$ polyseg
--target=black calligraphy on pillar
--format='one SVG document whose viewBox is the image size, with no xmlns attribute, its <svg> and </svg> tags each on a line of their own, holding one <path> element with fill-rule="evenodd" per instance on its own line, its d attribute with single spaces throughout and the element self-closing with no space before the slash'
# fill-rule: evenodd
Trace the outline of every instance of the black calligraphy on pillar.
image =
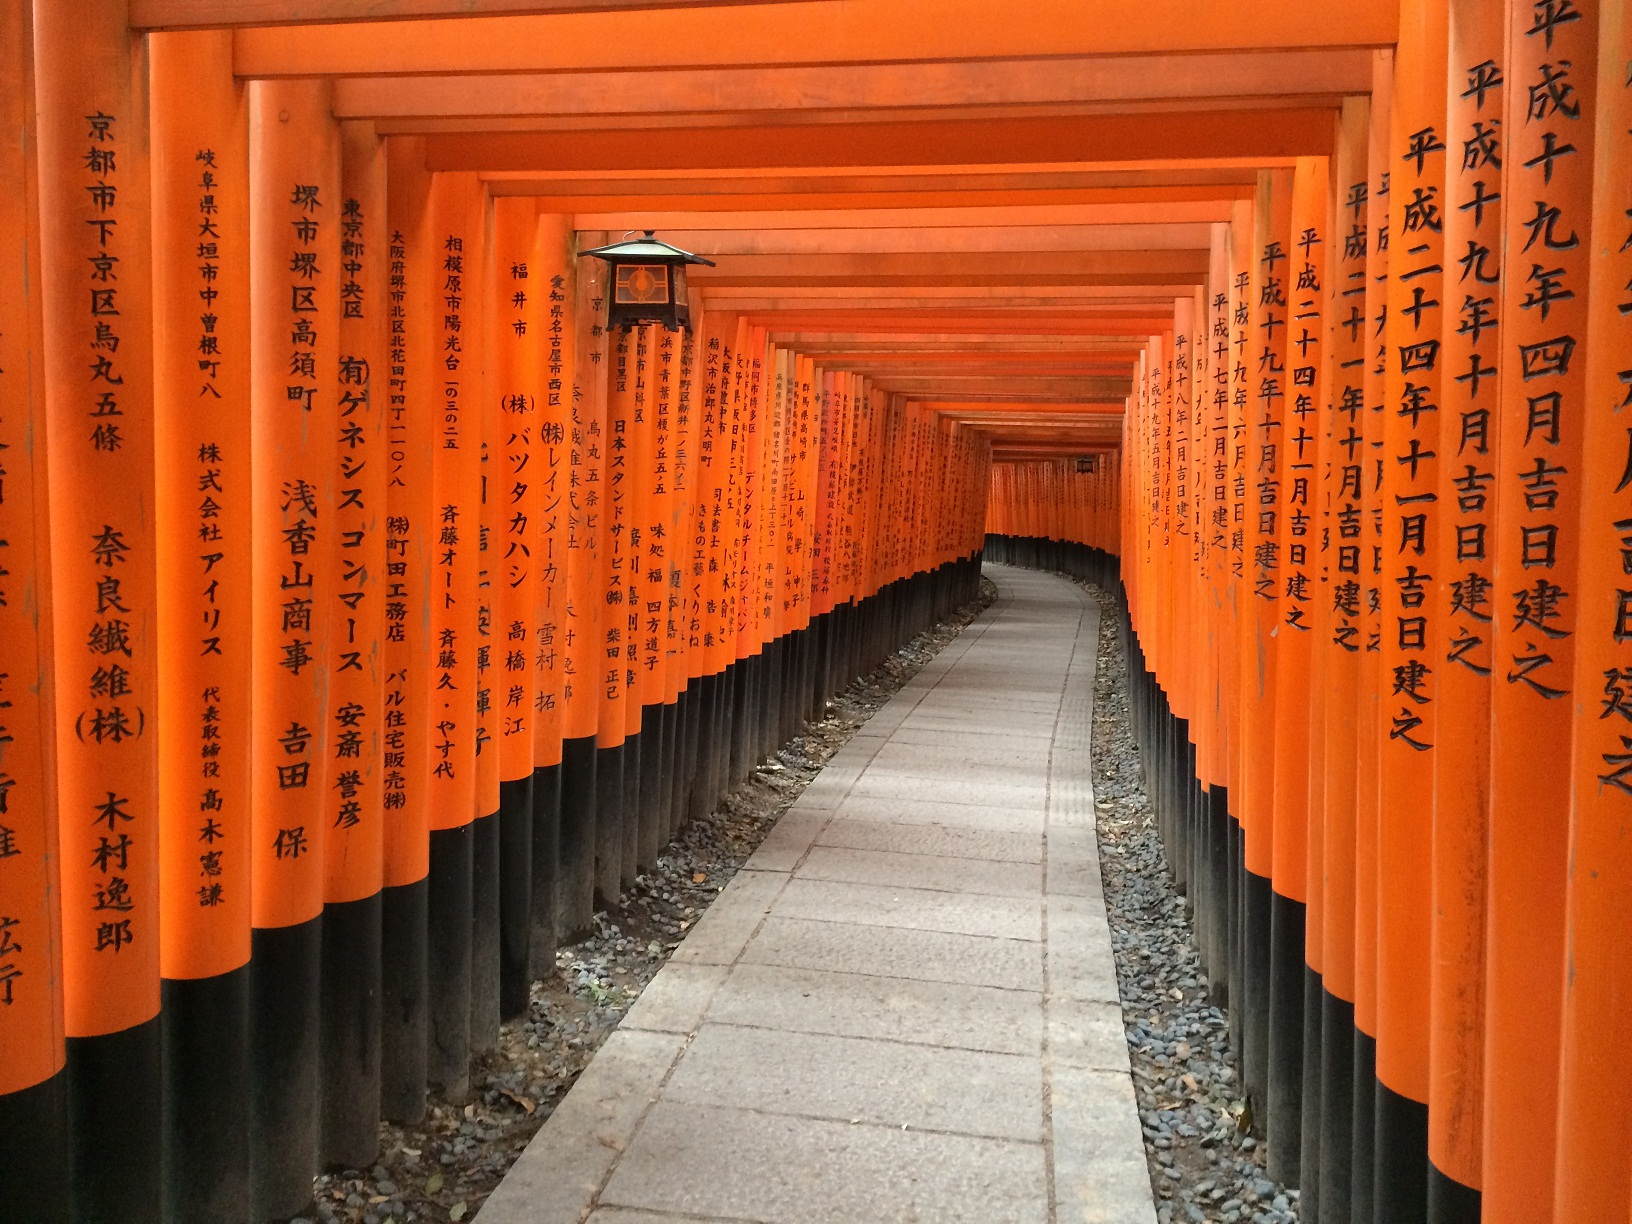
<svg viewBox="0 0 1632 1224">
<path fill-rule="evenodd" d="M 1579 452 L 1582 405 L 1575 326 L 1583 320 L 1586 291 L 1587 265 L 1581 237 L 1589 229 L 1592 169 L 1577 147 L 1592 140 L 1592 116 L 1584 114 L 1574 81 L 1579 64 L 1591 72 L 1593 34 L 1572 4 L 1547 1 L 1534 5 L 1535 19 L 1514 62 L 1528 64 L 1509 112 L 1522 110 L 1524 122 L 1508 135 L 1509 204 L 1518 223 L 1509 239 L 1506 268 L 1509 283 L 1520 293 L 1512 319 L 1516 365 L 1510 362 L 1505 373 L 1518 376 L 1524 402 L 1525 430 L 1519 446 L 1502 448 L 1502 503 L 1522 510 L 1510 527 L 1519 537 L 1502 541 L 1507 548 L 1517 547 L 1516 581 L 1504 591 L 1511 632 L 1504 679 L 1551 701 L 1569 693 L 1572 661 L 1563 641 L 1572 636 L 1576 616 L 1569 588 L 1575 517 L 1561 500 L 1564 483 L 1573 478 L 1566 457 Z"/>
<path fill-rule="evenodd" d="M 1258 306 L 1261 311 L 1259 350 L 1256 365 L 1256 460 L 1251 478 L 1258 512 L 1254 562 L 1254 595 L 1269 601 L 1278 598 L 1278 576 L 1282 566 L 1279 532 L 1282 509 L 1281 455 L 1286 369 L 1282 346 L 1288 322 L 1285 271 L 1279 266 L 1290 258 L 1280 242 L 1273 239 L 1262 248 Z"/>
<path fill-rule="evenodd" d="M 1388 448 L 1394 564 L 1385 595 L 1392 622 L 1390 695 L 1395 701 L 1388 738 L 1419 752 L 1431 748 L 1428 709 L 1434 698 L 1434 668 L 1427 661 L 1433 575 L 1426 567 L 1431 561 L 1436 522 L 1443 274 L 1443 171 L 1446 143 L 1433 125 L 1408 133 L 1392 190 L 1409 193 L 1400 205 L 1400 225 L 1392 246 L 1390 274 L 1397 288 L 1391 334 L 1398 400 L 1388 406 L 1403 428 L 1396 427 Z"/>
</svg>

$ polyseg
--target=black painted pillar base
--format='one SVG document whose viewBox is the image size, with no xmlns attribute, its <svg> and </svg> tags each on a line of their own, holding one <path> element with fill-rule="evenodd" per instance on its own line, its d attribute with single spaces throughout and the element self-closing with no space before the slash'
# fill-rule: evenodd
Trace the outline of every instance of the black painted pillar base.
<svg viewBox="0 0 1632 1224">
<path fill-rule="evenodd" d="M 619 867 L 620 892 L 627 892 L 632 886 L 640 870 L 640 832 L 644 817 L 642 813 L 644 759 L 649 753 L 649 742 L 638 732 L 627 737 L 623 746 L 622 833 Z"/>
<path fill-rule="evenodd" d="M 1426 1224 L 1428 1185 L 1428 1121 L 1426 1104 L 1398 1094 L 1378 1079 L 1375 1088 L 1376 1133 L 1374 1155 L 1374 1190 L 1376 1219 L 1394 1224 Z"/>
<path fill-rule="evenodd" d="M 1480 1224 L 1482 1216 L 1482 1197 L 1481 1192 L 1443 1173 L 1430 1161 L 1428 1168 L 1428 1217 L 1430 1224 Z"/>
<path fill-rule="evenodd" d="M 1243 875 L 1244 924 L 1242 941 L 1243 977 L 1241 1066 L 1244 1084 L 1258 1119 L 1269 1134 L 1270 1038 L 1271 1016 L 1270 1010 L 1272 889 L 1269 879 L 1247 870 Z"/>
<path fill-rule="evenodd" d="M 622 890 L 621 866 L 623 854 L 624 790 L 624 744 L 613 747 L 596 747 L 595 796 L 594 888 L 597 901 L 608 907 L 616 905 Z"/>
<path fill-rule="evenodd" d="M 716 725 L 713 745 L 713 771 L 708 790 L 708 811 L 712 809 L 729 790 L 732 785 L 733 746 L 736 740 L 736 725 L 740 718 L 739 696 L 742 685 L 743 663 L 735 659 L 720 674 Z"/>
<path fill-rule="evenodd" d="M 1352 1151 L 1351 1178 L 1351 1213 L 1355 1224 L 1371 1224 L 1375 1221 L 1376 1045 L 1375 1038 L 1356 1028 L 1354 1047 Z"/>
<path fill-rule="evenodd" d="M 679 820 L 682 825 L 705 814 L 703 794 L 707 783 L 707 769 L 705 758 L 712 732 L 715 698 L 716 678 L 710 675 L 693 678 L 687 692 L 690 703 L 685 720 L 683 756 L 686 764 L 687 785 L 676 801 L 684 808 Z"/>
<path fill-rule="evenodd" d="M 1321 1135 L 1319 1165 L 1319 1194 L 1323 1224 L 1353 1224 L 1351 1187 L 1354 1105 L 1354 1005 L 1322 990 L 1321 1093 Z"/>
<path fill-rule="evenodd" d="M 430 834 L 429 853 L 428 960 L 429 1014 L 427 1075 L 429 1084 L 449 1103 L 462 1103 L 469 1093 L 472 942 L 472 885 L 474 834 L 471 822 L 448 829 L 433 829 Z"/>
<path fill-rule="evenodd" d="M 644 856 L 648 867 L 653 866 L 673 834 L 673 798 L 676 787 L 676 776 L 679 771 L 677 744 L 680 704 L 678 700 L 654 706 L 654 736 L 659 748 L 659 767 L 655 776 L 653 839 Z"/>
<path fill-rule="evenodd" d="M 1229 819 L 1226 853 L 1229 861 L 1228 891 L 1226 899 L 1228 932 L 1228 997 L 1230 1005 L 1227 1014 L 1231 1044 L 1240 1057 L 1244 1057 L 1245 966 L 1244 933 L 1245 900 L 1244 833 L 1237 819 L 1232 815 Z"/>
<path fill-rule="evenodd" d="M 734 694 L 735 700 L 730 772 L 728 786 L 733 787 L 746 779 L 756 761 L 754 751 L 758 712 L 758 666 L 761 656 L 753 655 L 737 662 L 737 681 Z"/>
<path fill-rule="evenodd" d="M 1213 786 L 1207 791 L 1207 861 L 1209 908 L 1205 918 L 1209 951 L 1207 976 L 1210 994 L 1217 1006 L 1226 1007 L 1232 1002 L 1229 993 L 1229 900 L 1231 893 L 1229 882 L 1230 860 L 1229 819 L 1227 813 L 1228 795 L 1226 787 Z"/>
<path fill-rule="evenodd" d="M 501 820 L 496 811 L 472 821 L 472 912 L 470 1020 L 472 1053 L 484 1052 L 497 1047 L 500 1026 L 502 885 L 501 876 Z"/>
<path fill-rule="evenodd" d="M 570 944 L 588 935 L 593 927 L 593 901 L 597 839 L 597 813 L 599 753 L 594 735 L 563 740 L 560 795 L 560 863 L 558 929 L 560 941 Z"/>
<path fill-rule="evenodd" d="M 1302 1191 L 1299 1214 L 1300 1224 L 1322 1224 L 1320 1188 L 1320 1155 L 1322 1136 L 1322 1023 L 1322 1002 L 1324 993 L 1321 975 L 1305 963 L 1304 970 L 1302 1068 L 1301 1148 L 1299 1185 Z"/>
<path fill-rule="evenodd" d="M 322 1114 L 320 1129 L 320 1161 L 326 1165 L 365 1169 L 378 1158 L 381 1078 L 381 896 L 377 893 L 355 901 L 326 904 L 322 920 L 321 1013 L 321 1066 Z"/>
<path fill-rule="evenodd" d="M 524 1014 L 527 1009 L 532 977 L 532 946 L 535 891 L 533 884 L 536 857 L 533 846 L 535 823 L 533 791 L 534 771 L 530 771 L 520 778 L 500 782 L 498 822 L 499 834 L 498 1013 L 505 1020 Z"/>
<path fill-rule="evenodd" d="M 633 866 L 636 873 L 646 870 L 654 862 L 659 844 L 663 760 L 662 755 L 662 704 L 650 704 L 642 707 L 639 737 L 641 757 L 637 781 L 637 796 Z"/>
<path fill-rule="evenodd" d="M 250 972 L 251 1098 L 251 1202 L 254 1219 L 285 1217 L 301 1212 L 312 1200 L 312 1179 L 319 1170 L 320 1059 L 322 915 L 282 928 L 259 928 L 252 931 Z"/>
<path fill-rule="evenodd" d="M 409 884 L 387 887 L 382 891 L 381 942 L 381 1114 L 387 1121 L 415 1126 L 425 1117 L 428 1068 L 428 942 L 429 880 L 424 878 Z"/>
<path fill-rule="evenodd" d="M 161 1210 L 161 1024 L 158 1017 L 116 1032 L 90 1037 L 69 1037 L 66 1042 L 67 1144 L 72 1219 L 76 1222 L 117 1221 L 121 1224 L 157 1224 Z M 25 1179 L 31 1170 L 11 1169 L 9 1181 Z M 315 1005 L 315 981 L 311 1002 Z"/>
<path fill-rule="evenodd" d="M 532 813 L 532 867 L 528 983 L 553 976 L 559 936 L 558 920 L 560 903 L 560 843 L 562 768 L 559 764 L 534 769 L 531 787 Z M 506 1011 L 506 1015 L 521 1015 L 529 1005 L 524 998 L 515 1012 Z M 508 1002 L 516 1003 L 513 994 Z"/>
<path fill-rule="evenodd" d="M 163 1205 L 165 1219 L 173 1224 L 202 1224 L 247 1218 L 250 1210 L 249 1161 L 249 970 L 247 964 L 227 973 L 199 979 L 165 979 L 161 984 L 162 1063 L 164 1072 Z M 12 1147 L 0 1120 L 0 1151 L 28 1158 L 27 1146 Z M 8 1220 L 10 1190 L 0 1196 L 0 1220 Z M 32 1163 L 27 1177 L 14 1179 L 24 1190 L 36 1177 Z M 0 1119 L 5 1115 L 0 1098 Z M 41 1212 L 41 1219 L 56 1218 Z"/>
<path fill-rule="evenodd" d="M 37 1084 L 0 1096 L 0 1151 L 10 1166 L 23 1172 L 9 1179 L 5 1192 L 0 1194 L 0 1224 L 69 1224 L 69 1146 L 67 1132 L 67 1074 L 64 1068 Z M 246 1147 L 241 1214 L 247 1214 L 247 1151 Z"/>
<path fill-rule="evenodd" d="M 1268 1140 L 1267 1169 L 1271 1177 L 1288 1185 L 1299 1185 L 1301 1172 L 1304 1035 L 1303 1005 L 1305 992 L 1304 938 L 1306 905 L 1271 891 L 1269 1038 L 1269 1078 L 1265 1130 Z"/>
</svg>

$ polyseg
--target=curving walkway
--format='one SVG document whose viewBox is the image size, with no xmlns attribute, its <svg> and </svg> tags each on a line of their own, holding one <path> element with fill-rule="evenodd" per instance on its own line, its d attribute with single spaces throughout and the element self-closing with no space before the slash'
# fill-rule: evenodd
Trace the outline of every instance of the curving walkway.
<svg viewBox="0 0 1632 1224">
<path fill-rule="evenodd" d="M 1155 1217 L 1131 1083 L 1099 876 L 1087 755 L 1099 612 L 1072 583 L 1045 573 L 989 566 L 1001 598 L 867 723 L 804 792 L 659 973 L 479 1214 L 479 1224 L 662 1224 L 707 1221 L 813 1224 L 922 1222 L 1151 1224 Z"/>
</svg>

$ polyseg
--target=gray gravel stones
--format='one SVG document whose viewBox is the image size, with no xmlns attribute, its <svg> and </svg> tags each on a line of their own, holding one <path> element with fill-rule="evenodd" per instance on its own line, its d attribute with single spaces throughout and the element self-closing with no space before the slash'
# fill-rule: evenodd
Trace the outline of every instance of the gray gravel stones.
<svg viewBox="0 0 1632 1224">
<path fill-rule="evenodd" d="M 1298 1220 L 1298 1191 L 1278 1185 L 1264 1172 L 1264 1150 L 1252 1134 L 1226 1015 L 1211 1002 L 1195 947 L 1186 900 L 1177 890 L 1140 777 L 1137 748 L 1130 728 L 1126 666 L 1117 635 L 1119 608 L 1114 596 L 1081 582 L 1102 606 L 1092 751 L 1102 875 L 1135 1089 L 1159 1223 L 1286 1224 Z"/>
<path fill-rule="evenodd" d="M 432 1100 L 422 1126 L 382 1125 L 380 1159 L 368 1170 L 327 1171 L 315 1180 L 313 1206 L 289 1224 L 396 1224 L 470 1220 L 647 984 L 780 817 L 838 749 L 898 690 L 997 597 L 994 585 L 983 581 L 981 599 L 897 651 L 831 701 L 825 718 L 782 747 L 706 818 L 690 823 L 612 911 L 595 914 L 591 938 L 558 951 L 556 976 L 533 985 L 528 1016 L 503 1024 L 497 1048 L 481 1056 L 473 1067 L 471 1100 L 463 1105 Z"/>
</svg>

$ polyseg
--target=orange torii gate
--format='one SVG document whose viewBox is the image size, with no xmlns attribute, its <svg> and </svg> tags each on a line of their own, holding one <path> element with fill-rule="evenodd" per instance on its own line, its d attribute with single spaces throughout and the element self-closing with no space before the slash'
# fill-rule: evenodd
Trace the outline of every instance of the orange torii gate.
<svg viewBox="0 0 1632 1224">
<path fill-rule="evenodd" d="M 6 417 L 7 570 L 25 584 L 8 600 L 4 797 L 0 1137 L 38 1173 L 0 1212 L 6 1219 L 251 1219 L 299 1211 L 321 1164 L 372 1160 L 381 1117 L 415 1121 L 429 1088 L 461 1098 L 470 1065 L 564 938 L 586 928 L 596 892 L 613 899 L 663 844 L 858 670 L 973 592 L 984 510 L 985 444 L 767 336 L 762 326 L 696 304 L 697 330 L 606 333 L 601 269 L 576 261 L 572 219 L 489 191 L 474 174 L 427 170 L 422 142 L 335 119 L 325 81 L 234 83 L 231 37 L 208 32 L 153 37 L 149 120 L 123 22 L 99 6 L 100 24 L 8 6 L 3 25 L 20 129 L 38 119 L 39 145 L 17 148 L 17 178 L 40 187 L 11 197 Z"/>
<path fill-rule="evenodd" d="M 1609 949 L 1629 880 L 1619 845 L 1628 803 L 1624 652 L 1627 461 L 1625 296 L 1626 166 L 1605 153 L 1625 142 L 1627 11 L 1621 6 L 1404 4 L 1398 54 L 1381 56 L 1369 104 L 1344 108 L 1331 164 L 1300 162 L 1279 215 L 1277 171 L 1261 172 L 1258 205 L 1229 228 L 1254 234 L 1253 285 L 1232 298 L 1241 263 L 1220 257 L 1208 278 L 1218 306 L 1220 418 L 1199 417 L 1175 383 L 1190 313 L 1177 302 L 1172 331 L 1151 334 L 1127 406 L 1120 518 L 1130 648 L 1148 672 L 1139 691 L 1146 769 L 1177 875 L 1189 881 L 1210 978 L 1223 978 L 1242 1025 L 1249 1087 L 1266 1107 L 1272 1169 L 1302 1181 L 1305 1218 L 1453 1221 L 1627 1217 L 1626 1110 L 1588 1105 L 1590 1067 L 1603 1074 L 1621 1026 L 1609 998 L 1626 973 Z M 1067 465 L 1037 455 L 994 466 L 987 555 L 1103 576 L 1113 565 L 1096 524 L 1075 519 Z M 1209 548 L 1184 537 L 1198 452 L 1217 454 L 1230 594 L 1214 605 Z M 1241 695 L 1215 709 L 1198 700 L 1197 634 L 1216 617 L 1242 625 L 1241 671 L 1218 674 Z M 1223 888 L 1208 892 L 1207 741 L 1216 734 L 1231 746 Z M 1267 886 L 1276 904 L 1307 901 L 1295 930 L 1307 980 L 1281 991 L 1278 911 L 1255 920 L 1252 893 Z"/>
<path fill-rule="evenodd" d="M 1625 1044 L 1626 805 L 1632 801 L 1632 468 L 1629 464 L 1629 12 L 1624 0 L 1368 0 L 1331 12 L 1244 0 L 1151 0 L 1133 22 L 1090 23 L 1060 0 L 1016 23 L 962 0 L 928 20 L 910 0 L 688 5 L 516 0 L 0 0 L 0 105 L 9 119 L 0 319 L 0 1153 L 19 1168 L 0 1220 L 252 1220 L 301 1210 L 322 1163 L 367 1164 L 382 1120 L 418 1121 L 430 1090 L 460 1100 L 471 1065 L 555 956 L 661 849 L 851 676 L 974 590 L 980 556 L 1071 571 L 1121 594 L 1148 783 L 1214 990 L 1225 997 L 1273 1172 L 1302 1186 L 1304 1220 L 1564 1222 L 1632 1214 L 1632 1113 L 1605 1085 Z M 577 254 L 654 222 L 718 262 L 691 280 L 692 330 L 607 331 L 608 269 Z M 641 65 L 624 62 L 641 22 L 662 29 Z"/>
</svg>

